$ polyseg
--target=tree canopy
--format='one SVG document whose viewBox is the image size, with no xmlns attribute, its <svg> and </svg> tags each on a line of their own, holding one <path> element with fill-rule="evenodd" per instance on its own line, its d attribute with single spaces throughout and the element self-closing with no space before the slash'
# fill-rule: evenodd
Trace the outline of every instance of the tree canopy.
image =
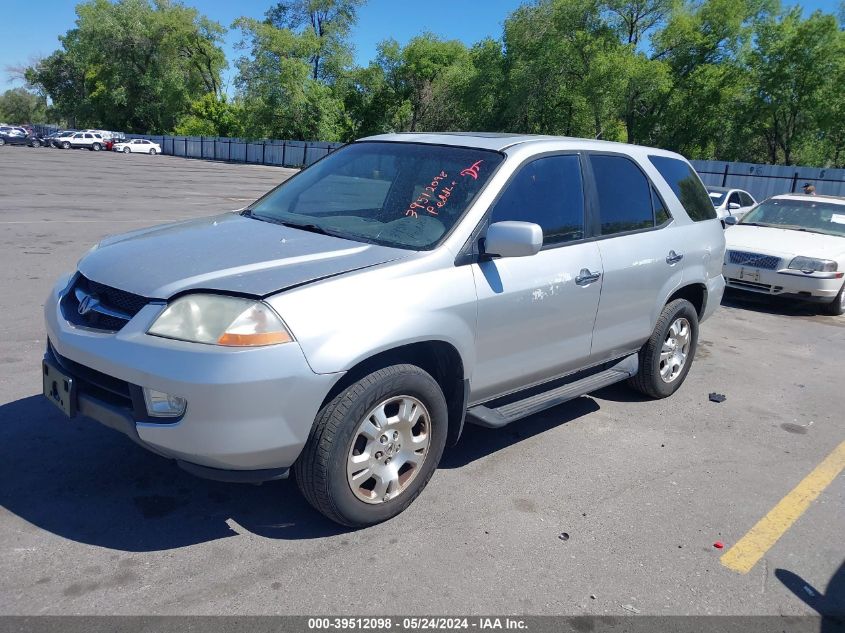
<svg viewBox="0 0 845 633">
<path fill-rule="evenodd" d="M 355 66 L 352 34 L 363 0 L 282 0 L 269 7 L 262 19 L 242 17 L 230 26 L 242 35 L 233 95 L 221 90 L 221 74 L 227 63 L 220 47 L 224 29 L 193 9 L 169 0 L 89 0 L 77 6 L 77 24 L 61 38 L 61 48 L 26 71 L 29 84 L 50 101 L 52 113 L 73 124 L 101 126 L 135 131 L 334 141 L 391 131 L 479 130 L 571 135 L 661 146 L 695 158 L 845 167 L 845 2 L 837 15 L 817 11 L 806 16 L 800 7 L 782 9 L 778 0 L 531 0 L 507 16 L 500 36 L 470 45 L 427 31 L 402 44 L 388 37 L 379 45 L 377 56 L 365 66 Z"/>
</svg>

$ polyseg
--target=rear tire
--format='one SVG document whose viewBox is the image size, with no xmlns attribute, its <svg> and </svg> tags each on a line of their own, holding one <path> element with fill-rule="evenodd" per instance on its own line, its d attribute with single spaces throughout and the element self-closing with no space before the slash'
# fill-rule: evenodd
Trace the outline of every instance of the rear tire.
<svg viewBox="0 0 845 633">
<path fill-rule="evenodd" d="M 376 371 L 349 386 L 321 409 L 317 416 L 306 445 L 294 466 L 296 481 L 306 500 L 317 510 L 335 522 L 351 527 L 362 527 L 382 522 L 399 514 L 411 504 L 427 484 L 438 465 L 445 445 L 448 426 L 447 404 L 440 386 L 428 373 L 413 365 L 399 364 Z"/>
<path fill-rule="evenodd" d="M 843 285 L 835 299 L 831 303 L 823 305 L 822 312 L 828 315 L 835 316 L 839 316 L 845 314 L 845 285 Z"/>
<path fill-rule="evenodd" d="M 698 337 L 698 315 L 693 305 L 685 299 L 677 299 L 666 305 L 657 321 L 653 334 L 639 351 L 639 372 L 629 380 L 629 385 L 645 395 L 658 399 L 670 396 L 682 385 L 694 360 Z"/>
</svg>

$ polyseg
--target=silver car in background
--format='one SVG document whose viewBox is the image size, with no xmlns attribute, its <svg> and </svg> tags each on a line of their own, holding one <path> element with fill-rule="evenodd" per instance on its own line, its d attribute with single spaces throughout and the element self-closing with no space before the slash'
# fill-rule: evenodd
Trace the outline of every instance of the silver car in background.
<svg viewBox="0 0 845 633">
<path fill-rule="evenodd" d="M 256 482 L 286 477 L 293 468 L 300 489 L 315 508 L 339 523 L 357 527 L 384 521 L 404 510 L 425 487 L 447 446 L 459 441 L 465 421 L 496 428 L 624 379 L 641 392 L 656 398 L 669 396 L 683 383 L 695 355 L 699 324 L 721 303 L 725 237 L 705 188 L 685 158 L 670 152 L 629 145 L 568 138 L 456 133 L 382 135 L 352 143 L 306 169 L 240 212 L 146 229 L 102 240 L 53 290 L 45 305 L 48 346 L 43 365 L 45 395 L 68 415 L 82 415 L 119 430 L 147 449 L 172 459 L 189 472 L 218 480 Z"/>
</svg>

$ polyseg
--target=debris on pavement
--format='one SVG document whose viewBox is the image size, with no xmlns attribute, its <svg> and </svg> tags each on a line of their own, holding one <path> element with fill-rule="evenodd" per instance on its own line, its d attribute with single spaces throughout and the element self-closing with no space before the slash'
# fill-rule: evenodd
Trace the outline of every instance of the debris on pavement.
<svg viewBox="0 0 845 633">
<path fill-rule="evenodd" d="M 591 594 L 590 597 L 590 599 L 594 600 L 596 599 L 596 595 L 595 594 Z"/>
<path fill-rule="evenodd" d="M 720 403 L 724 402 L 726 399 L 726 395 L 717 393 L 713 392 L 712 391 L 709 395 L 709 399 L 711 402 Z"/>
<path fill-rule="evenodd" d="M 802 589 L 811 597 L 815 597 L 815 593 L 809 586 L 805 585 Z"/>
<path fill-rule="evenodd" d="M 632 613 L 639 614 L 640 610 L 632 606 L 633 605 L 628 605 L 622 604 L 621 607 L 622 608 Z"/>
<path fill-rule="evenodd" d="M 715 548 L 720 549 L 724 548 L 724 543 L 721 541 L 716 541 L 713 545 Z"/>
<path fill-rule="evenodd" d="M 569 540 L 569 534 L 565 532 L 561 532 L 558 537 L 560 540 L 565 541 Z"/>
</svg>

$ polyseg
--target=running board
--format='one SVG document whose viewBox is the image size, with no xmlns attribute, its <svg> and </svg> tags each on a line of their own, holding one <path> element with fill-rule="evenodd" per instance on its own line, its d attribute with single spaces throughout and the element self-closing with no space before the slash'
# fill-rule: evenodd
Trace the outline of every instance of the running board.
<svg viewBox="0 0 845 633">
<path fill-rule="evenodd" d="M 587 376 L 518 400 L 512 400 L 497 406 L 476 405 L 467 410 L 467 422 L 490 428 L 499 428 L 543 410 L 553 407 L 634 376 L 638 370 L 638 354 L 632 354 L 608 368 Z M 519 393 L 513 394 L 510 398 L 518 397 Z M 495 400 L 502 401 L 503 397 Z"/>
</svg>

